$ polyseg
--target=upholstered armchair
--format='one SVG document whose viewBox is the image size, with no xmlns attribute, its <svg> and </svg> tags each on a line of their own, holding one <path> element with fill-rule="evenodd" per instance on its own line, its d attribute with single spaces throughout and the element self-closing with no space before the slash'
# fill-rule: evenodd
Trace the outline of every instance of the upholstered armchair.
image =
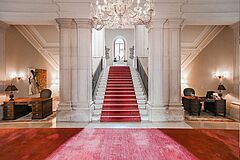
<svg viewBox="0 0 240 160">
<path fill-rule="evenodd" d="M 184 96 L 195 96 L 195 92 L 193 88 L 185 88 L 183 92 L 184 92 Z"/>
<path fill-rule="evenodd" d="M 185 110 L 189 112 L 189 115 L 191 115 L 195 113 L 199 114 L 197 115 L 200 116 L 201 108 L 202 105 L 201 105 L 200 101 L 196 95 L 195 97 L 195 92 L 193 88 L 185 88 L 183 92 L 184 92 L 184 96 L 182 98 L 182 102 Z"/>
<path fill-rule="evenodd" d="M 52 92 L 50 89 L 43 89 L 40 93 L 40 98 L 51 98 Z"/>
</svg>

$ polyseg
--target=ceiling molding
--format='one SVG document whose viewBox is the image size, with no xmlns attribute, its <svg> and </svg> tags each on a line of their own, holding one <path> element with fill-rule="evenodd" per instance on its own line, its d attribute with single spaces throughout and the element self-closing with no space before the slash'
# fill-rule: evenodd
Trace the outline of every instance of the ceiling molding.
<svg viewBox="0 0 240 160">
<path fill-rule="evenodd" d="M 41 25 L 39 24 L 51 25 L 55 24 L 55 18 L 89 18 L 90 10 L 90 3 L 96 0 L 34 0 L 34 2 L 30 0 L 0 0 L 0 20 L 1 20 L 9 24 L 18 25 Z M 155 8 L 155 18 L 181 18 L 185 19 L 185 24 L 190 25 L 230 25 L 239 21 L 239 0 L 155 0 L 153 1 Z"/>
<path fill-rule="evenodd" d="M 58 60 L 55 59 L 54 56 L 55 55 L 59 53 L 58 45 L 54 47 L 49 47 L 50 45 L 44 39 L 40 34 L 34 27 L 35 26 L 31 26 L 17 25 L 19 26 L 15 26 L 19 32 L 23 35 L 42 56 L 52 65 L 54 69 L 59 70 L 59 64 Z"/>
<path fill-rule="evenodd" d="M 182 43 L 182 47 L 181 56 L 182 54 L 181 61 L 181 69 L 183 70 L 195 59 L 208 44 L 223 30 L 225 26 L 206 26 L 204 29 L 194 41 L 193 43 Z"/>
</svg>

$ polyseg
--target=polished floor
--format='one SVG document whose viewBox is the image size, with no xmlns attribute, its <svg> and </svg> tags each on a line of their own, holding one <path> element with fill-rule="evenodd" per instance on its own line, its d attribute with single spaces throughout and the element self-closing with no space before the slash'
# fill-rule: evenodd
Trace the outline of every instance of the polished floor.
<svg viewBox="0 0 240 160">
<path fill-rule="evenodd" d="M 195 121 L 173 122 L 159 122 L 155 123 L 147 122 L 131 122 L 133 123 L 125 122 L 118 122 L 120 123 L 114 122 L 108 122 L 102 123 L 99 122 L 81 123 L 57 122 L 55 117 L 46 121 L 36 121 L 20 122 L 16 122 L 0 121 L 0 128 L 196 128 L 217 129 L 228 129 L 239 130 L 240 126 L 240 123 L 236 121 L 234 122 L 225 122 L 205 121 Z"/>
</svg>

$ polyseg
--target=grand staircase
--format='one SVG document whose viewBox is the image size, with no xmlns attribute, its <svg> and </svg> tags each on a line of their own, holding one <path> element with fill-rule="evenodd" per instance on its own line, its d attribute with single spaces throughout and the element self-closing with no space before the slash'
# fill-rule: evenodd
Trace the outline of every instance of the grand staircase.
<svg viewBox="0 0 240 160">
<path fill-rule="evenodd" d="M 95 104 L 93 113 L 92 117 L 92 121 L 103 122 L 135 122 L 146 121 L 148 120 L 148 116 L 146 108 L 146 97 L 144 93 L 144 90 L 141 84 L 141 80 L 138 74 L 134 69 L 127 66 L 112 66 L 104 70 L 100 78 L 94 102 Z"/>
</svg>

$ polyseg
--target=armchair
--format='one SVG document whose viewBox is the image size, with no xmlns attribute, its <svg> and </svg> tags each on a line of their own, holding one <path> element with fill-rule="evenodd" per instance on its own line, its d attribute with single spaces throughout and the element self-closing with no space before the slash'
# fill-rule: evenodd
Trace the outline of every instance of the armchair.
<svg viewBox="0 0 240 160">
<path fill-rule="evenodd" d="M 202 105 L 201 104 L 199 99 L 197 99 L 199 98 L 195 96 L 195 92 L 193 88 L 185 88 L 183 92 L 184 92 L 184 96 L 182 98 L 182 102 L 185 110 L 189 112 L 189 115 L 193 115 L 191 114 L 196 113 L 199 115 L 197 116 L 200 116 L 201 108 Z"/>
<path fill-rule="evenodd" d="M 52 92 L 50 89 L 43 89 L 40 93 L 40 98 L 51 98 Z"/>
</svg>

